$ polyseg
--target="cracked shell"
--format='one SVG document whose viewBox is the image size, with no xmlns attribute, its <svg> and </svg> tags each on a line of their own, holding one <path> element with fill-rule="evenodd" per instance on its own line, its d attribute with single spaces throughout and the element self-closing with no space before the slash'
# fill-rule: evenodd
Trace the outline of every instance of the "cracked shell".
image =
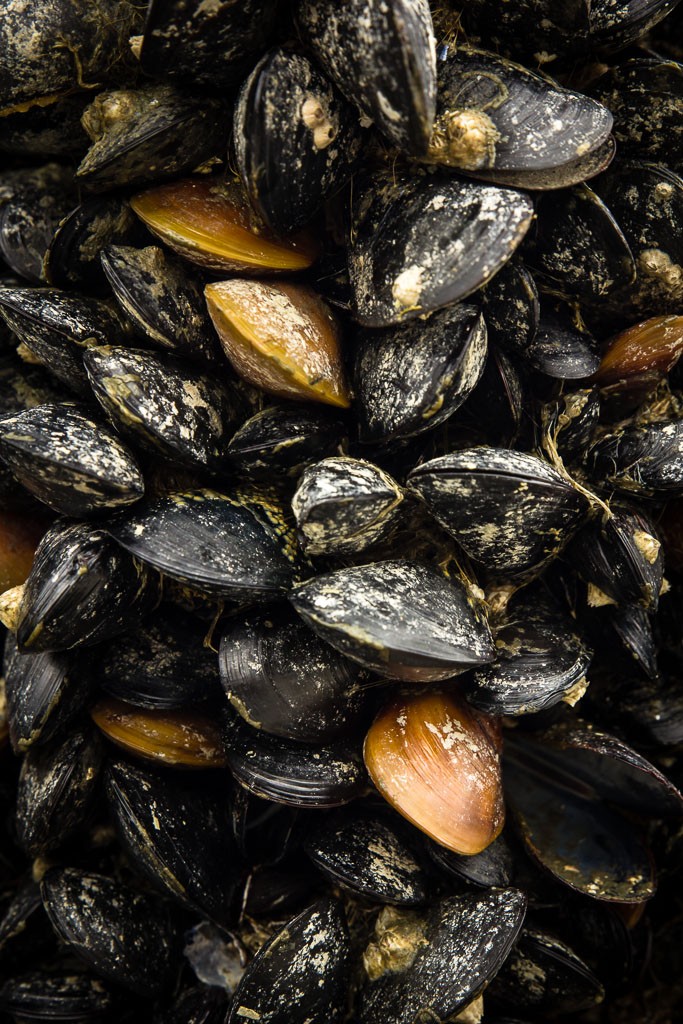
<svg viewBox="0 0 683 1024">
<path fill-rule="evenodd" d="M 355 208 L 349 257 L 349 272 L 354 295 L 355 316 L 365 326 L 380 327 L 411 320 L 464 298 L 490 280 L 512 255 L 530 226 L 534 208 L 529 197 L 522 192 L 436 174 L 405 179 L 375 178 L 364 189 Z"/>
<path fill-rule="evenodd" d="M 84 516 L 138 502 L 144 492 L 144 479 L 132 455 L 111 431 L 90 418 L 86 409 L 66 404 L 47 404 L 18 414 L 3 417 L 0 421 L 0 456 L 28 491 L 57 512 L 74 516 Z"/>
<path fill-rule="evenodd" d="M 483 609 L 461 581 L 446 578 L 434 568 L 411 561 L 387 561 L 337 570 L 310 580 L 295 588 L 289 599 L 305 622 L 327 642 L 349 658 L 387 677 L 413 682 L 424 682 L 449 678 L 479 664 L 494 660 L 495 655 L 490 631 Z"/>
<path fill-rule="evenodd" d="M 409 474 L 408 484 L 417 490 L 438 522 L 451 534 L 472 558 L 494 574 L 518 575 L 539 567 L 551 559 L 562 547 L 579 524 L 586 511 L 586 500 L 551 466 L 536 456 L 510 450 L 482 446 L 453 453 L 422 464 Z"/>
</svg>

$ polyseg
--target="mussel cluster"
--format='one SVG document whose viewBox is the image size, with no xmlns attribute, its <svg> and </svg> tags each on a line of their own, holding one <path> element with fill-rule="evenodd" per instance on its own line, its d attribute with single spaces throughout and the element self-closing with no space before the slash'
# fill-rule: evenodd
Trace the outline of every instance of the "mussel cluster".
<svg viewBox="0 0 683 1024">
<path fill-rule="evenodd" d="M 242 0 L 150 0 L 147 10 L 126 0 L 4 0 L 0 10 L 0 616 L 5 634 L 0 730 L 0 1021 L 147 1024 L 525 1024 L 532 1021 L 671 1022 L 683 1016 L 683 826 L 683 236 L 683 4 L 666 0 Z"/>
</svg>

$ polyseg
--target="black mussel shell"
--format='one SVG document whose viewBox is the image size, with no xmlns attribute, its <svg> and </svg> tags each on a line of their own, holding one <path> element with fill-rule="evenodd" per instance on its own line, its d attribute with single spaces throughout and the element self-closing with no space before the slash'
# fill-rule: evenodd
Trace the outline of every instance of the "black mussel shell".
<svg viewBox="0 0 683 1024">
<path fill-rule="evenodd" d="M 541 410 L 542 436 L 542 446 L 548 450 L 556 449 L 565 460 L 582 459 L 585 452 L 592 442 L 598 426 L 600 413 L 600 394 L 598 388 L 587 388 L 564 393 L 561 397 L 544 405 Z"/>
<path fill-rule="evenodd" d="M 597 798 L 594 789 L 572 775 L 570 758 L 565 758 L 564 772 L 558 774 L 556 760 L 547 755 L 547 745 L 521 745 L 508 739 L 504 758 L 503 773 L 506 794 L 525 848 L 533 859 L 560 881 L 583 894 L 607 901 L 634 903 L 649 899 L 655 891 L 654 870 L 650 854 L 636 828 L 619 814 Z"/>
<path fill-rule="evenodd" d="M 139 500 L 144 492 L 144 482 L 141 472 L 132 455 L 109 429 L 90 418 L 87 409 L 64 403 L 36 407 L 0 420 L 0 456 L 30 493 L 53 509 L 66 515 L 82 516 L 131 504 Z"/>
<path fill-rule="evenodd" d="M 545 735 L 541 754 L 549 765 L 594 789 L 603 799 L 648 818 L 659 817 L 681 818 L 683 814 L 683 795 L 657 767 L 620 739 L 597 729 L 568 725 L 558 726 Z"/>
<path fill-rule="evenodd" d="M 471 434 L 476 441 L 506 445 L 518 444 L 525 425 L 525 417 L 528 413 L 529 399 L 524 373 L 519 361 L 497 346 L 489 345 L 487 360 L 478 386 L 456 415 L 456 424 L 462 424 Z M 486 417 L 482 418 L 481 409 L 486 408 Z M 448 435 L 449 424 L 444 428 Z"/>
<path fill-rule="evenodd" d="M 96 874 L 85 874 L 73 869 L 51 868 L 44 877 L 41 886 L 45 908 L 55 931 L 63 942 L 99 974 L 131 991 L 144 996 L 163 992 L 170 979 L 172 945 L 172 936 L 168 921 L 151 900 L 119 885 L 107 877 Z"/>
<path fill-rule="evenodd" d="M 149 452 L 189 467 L 217 470 L 225 465 L 227 443 L 243 412 L 243 402 L 226 373 L 221 381 L 168 353 L 157 353 L 120 347 L 100 346 L 87 352 L 83 360 L 95 396 L 122 435 Z"/>
<path fill-rule="evenodd" d="M 72 95 L 66 95 L 45 106 L 38 105 L 3 116 L 3 131 L 0 140 L 0 152 L 33 159 L 37 157 L 69 159 L 79 160 L 87 149 L 88 139 L 80 120 L 85 107 L 90 101 L 89 93 L 80 91 Z"/>
<path fill-rule="evenodd" d="M 586 185 L 578 185 L 570 190 L 554 192 L 539 199 L 536 209 L 537 216 L 531 253 L 526 256 L 564 295 L 576 296 L 587 301 L 598 302 L 615 290 L 625 288 L 635 281 L 636 271 L 634 258 L 624 234 L 611 213 L 596 193 Z"/>
<path fill-rule="evenodd" d="M 219 657 L 221 682 L 233 707 L 254 727 L 285 738 L 307 742 L 322 742 L 344 731 L 357 719 L 364 702 L 357 666 L 339 654 L 309 629 L 291 609 L 270 608 L 243 618 L 227 620 L 221 635 Z"/>
<path fill-rule="evenodd" d="M 353 241 L 349 253 L 349 271 L 354 294 L 355 312 L 361 323 L 373 327 L 386 326 L 422 316 L 465 297 L 486 283 L 512 255 L 528 230 L 534 210 L 530 199 L 525 193 L 442 175 L 430 175 L 408 179 L 374 178 L 355 206 Z"/>
<path fill-rule="evenodd" d="M 337 452 L 346 432 L 344 424 L 324 409 L 301 405 L 289 405 L 267 407 L 245 421 L 229 442 L 228 449 L 231 461 L 241 474 L 249 478 L 267 480 L 271 485 L 277 476 L 296 480 L 307 464 Z"/>
<path fill-rule="evenodd" d="M 294 540 L 289 534 L 280 510 L 266 499 L 253 496 L 242 501 L 207 489 L 169 495 L 133 515 L 119 516 L 108 524 L 107 529 L 122 547 L 146 564 L 204 594 L 234 600 L 250 600 L 276 597 L 287 592 L 298 578 L 299 572 Z"/>
<path fill-rule="evenodd" d="M 526 267 L 514 257 L 492 279 L 482 292 L 483 308 L 489 340 L 505 350 L 523 354 L 531 344 L 537 332 L 540 315 L 539 297 L 535 281 Z"/>
<path fill-rule="evenodd" d="M 204 298 L 202 281 L 196 277 L 192 269 L 172 254 L 156 246 L 148 246 L 141 249 L 120 245 L 108 245 L 101 254 L 101 262 L 104 273 L 117 301 L 137 332 L 142 338 L 192 359 L 211 362 L 224 361 L 220 345 L 213 329 Z"/>
<path fill-rule="evenodd" d="M 676 227 L 683 218 L 683 180 L 676 174 L 664 167 L 644 163 L 619 165 L 594 184 L 621 228 L 635 259 L 637 276 L 635 282 L 623 292 L 613 295 L 616 312 L 623 316 L 625 312 L 633 318 L 680 312 L 683 295 L 683 277 L 680 268 L 683 263 L 683 241 Z"/>
<path fill-rule="evenodd" d="M 105 295 L 108 291 L 108 284 L 99 259 L 103 248 L 113 245 L 122 246 L 146 245 L 151 238 L 134 213 L 127 199 L 117 196 L 98 196 L 86 199 L 61 221 L 52 238 L 46 257 L 46 276 L 49 284 L 66 289 L 76 288 Z"/>
<path fill-rule="evenodd" d="M 386 443 L 418 435 L 444 422 L 473 392 L 483 373 L 487 351 L 487 331 L 483 318 L 475 306 L 455 304 L 433 314 L 427 321 L 418 320 L 381 330 L 362 329 L 356 334 L 353 379 L 355 406 L 361 442 Z"/>
<path fill-rule="evenodd" d="M 248 725 L 237 715 L 230 715 L 227 720 L 226 737 L 226 751 L 228 764 L 236 780 L 253 794 L 276 803 L 297 807 L 322 808 L 339 806 L 361 795 L 367 787 L 367 778 L 363 763 L 360 738 L 352 735 L 326 742 L 325 746 L 300 743 L 267 734 Z"/>
<path fill-rule="evenodd" d="M 261 52 L 271 33 L 276 3 L 272 0 L 243 0 L 237 5 L 231 0 L 218 0 L 209 4 L 187 5 L 186 0 L 152 0 L 148 6 L 140 55 L 141 68 L 148 74 L 182 78 L 192 84 L 211 88 L 232 87 L 246 74 L 255 56 Z"/>
<path fill-rule="evenodd" d="M 47 278 L 45 263 L 51 242 L 60 222 L 70 213 L 76 201 L 71 186 L 54 184 L 44 189 L 27 185 L 0 207 L 0 255 L 14 273 L 34 284 L 44 284 Z"/>
<path fill-rule="evenodd" d="M 624 493 L 665 498 L 683 492 L 683 420 L 655 423 L 649 425 L 628 427 L 604 436 L 593 445 L 588 454 L 588 465 L 594 480 L 600 485 L 618 490 Z"/>
<path fill-rule="evenodd" d="M 350 942 L 342 905 L 338 900 L 327 898 L 317 902 L 289 921 L 266 942 L 248 966 L 236 990 L 226 1024 L 239 1024 L 246 1019 L 257 1020 L 263 1024 L 336 1024 L 344 1018 L 347 1007 L 347 991 L 351 970 Z"/>
<path fill-rule="evenodd" d="M 433 133 L 426 159 L 431 162 L 452 167 L 501 184 L 553 189 L 586 180 L 586 162 L 608 139 L 612 125 L 612 116 L 608 109 L 585 95 L 560 88 L 547 79 L 492 53 L 459 45 L 441 51 L 439 57 L 437 107 Z M 593 166 L 591 174 L 597 174 L 601 166 Z"/>
<path fill-rule="evenodd" d="M 251 916 L 272 919 L 276 914 L 279 919 L 284 915 L 296 912 L 312 900 L 321 889 L 321 879 L 314 877 L 307 864 L 303 862 L 301 868 L 296 868 L 292 865 L 276 866 L 258 865 L 250 874 L 245 892 L 244 911 Z"/>
<path fill-rule="evenodd" d="M 73 835 L 85 821 L 97 789 L 102 758 L 102 747 L 96 734 L 75 731 L 57 744 L 32 748 L 23 760 L 18 784 L 16 817 L 18 838 L 23 849 L 33 856 L 58 848 Z"/>
<path fill-rule="evenodd" d="M 0 314 L 30 352 L 61 381 L 74 391 L 90 397 L 90 389 L 82 363 L 83 350 L 96 345 L 108 344 L 122 340 L 128 332 L 113 306 L 99 300 L 63 292 L 56 289 L 20 288 L 1 288 L 0 293 Z"/>
<path fill-rule="evenodd" d="M 0 990 L 0 1008 L 12 1014 L 15 1021 L 40 1022 L 66 1021 L 70 1024 L 88 1024 L 106 1019 L 113 1004 L 112 995 L 99 978 L 73 972 L 57 974 L 34 971 L 6 981 Z"/>
<path fill-rule="evenodd" d="M 387 561 L 337 570 L 299 585 L 290 596 L 296 610 L 313 630 L 344 655 L 385 676 L 412 682 L 424 682 L 449 678 L 477 665 L 492 661 L 495 655 L 488 623 L 481 607 L 462 582 L 446 578 L 434 568 L 411 561 Z"/>
<path fill-rule="evenodd" d="M 603 1001 L 605 993 L 598 979 L 578 955 L 568 946 L 553 936 L 533 929 L 524 929 L 509 957 L 487 992 L 487 999 L 496 1005 L 508 1006 L 515 1011 L 547 1012 L 554 1017 L 559 1013 L 573 1015 L 592 1008 Z"/>
<path fill-rule="evenodd" d="M 578 525 L 585 512 L 585 500 L 554 468 L 536 456 L 510 450 L 481 446 L 437 458 L 416 467 L 408 476 L 409 485 L 417 490 L 438 522 L 453 535 L 471 557 L 496 575 L 516 575 L 543 564 L 555 555 Z"/>
<path fill-rule="evenodd" d="M 513 884 L 515 875 L 515 862 L 513 851 L 502 833 L 484 850 L 478 854 L 472 855 L 459 854 L 433 841 L 428 841 L 427 850 L 433 862 L 447 875 L 475 888 L 507 888 Z"/>
<path fill-rule="evenodd" d="M 609 623 L 628 656 L 633 660 L 644 675 L 653 680 L 658 677 L 658 666 L 657 661 L 658 645 L 654 635 L 652 616 L 637 604 L 606 609 Z"/>
<path fill-rule="evenodd" d="M 119 837 L 134 866 L 158 889 L 170 894 L 187 906 L 224 925 L 231 921 L 235 891 L 241 871 L 230 828 L 228 790 L 223 781 L 214 787 L 192 777 L 149 771 L 121 760 L 108 765 L 106 776 L 106 789 Z"/>
<path fill-rule="evenodd" d="M 39 884 L 31 880 L 17 886 L 9 904 L 3 906 L 2 918 L 0 922 L 0 951 L 4 965 L 26 963 L 26 959 L 40 951 L 48 949 L 52 943 L 52 936 L 46 928 L 46 919 Z"/>
<path fill-rule="evenodd" d="M 389 0 L 385 3 L 348 0 L 342 7 L 331 0 L 301 0 L 297 9 L 298 25 L 319 62 L 349 100 L 353 101 L 389 140 L 405 151 L 419 155 L 425 150 L 431 133 L 436 101 L 436 55 L 431 13 L 427 0 Z"/>
<path fill-rule="evenodd" d="M 11 355 L 2 355 L 0 359 L 0 417 L 12 413 L 17 413 L 36 406 L 55 403 L 64 399 L 64 392 L 48 373 L 40 367 L 29 365 Z M 16 492 L 16 485 L 12 477 L 14 491 Z"/>
<path fill-rule="evenodd" d="M 656 162 L 663 162 L 677 170 L 683 169 L 683 65 L 674 61 L 648 56 L 633 58 L 615 65 L 590 86 L 589 93 L 610 109 L 614 119 L 614 132 L 621 153 L 631 158 Z"/>
<path fill-rule="evenodd" d="M 90 646 L 137 626 L 144 614 L 156 606 L 160 597 L 160 580 L 114 543 L 104 531 L 81 523 L 58 521 L 45 535 L 37 550 L 21 601 L 17 637 L 20 651 L 58 651 L 77 646 Z"/>
<path fill-rule="evenodd" d="M 142 88 L 99 93 L 83 114 L 83 124 L 93 143 L 76 171 L 76 180 L 89 192 L 104 192 L 120 187 L 130 188 L 183 175 L 226 149 L 229 132 L 229 118 L 226 106 L 214 98 L 190 96 L 168 84 L 146 86 Z"/>
<path fill-rule="evenodd" d="M 186 707 L 218 698 L 222 695 L 216 665 L 215 654 L 204 645 L 206 625 L 169 606 L 164 606 L 162 610 L 140 627 L 135 633 L 125 634 L 109 642 L 98 654 L 96 673 L 96 679 L 107 694 L 138 707 L 163 710 Z"/>
<path fill-rule="evenodd" d="M 654 527 L 641 513 L 623 509 L 613 509 L 600 520 L 588 524 L 573 540 L 567 556 L 583 579 L 601 592 L 593 597 L 591 603 L 598 604 L 603 594 L 618 605 L 638 602 L 646 610 L 655 611 L 659 600 L 663 577 L 663 561 L 661 547 Z"/>
<path fill-rule="evenodd" d="M 213 986 L 208 988 L 204 985 L 199 985 L 194 988 L 186 990 L 174 1002 L 172 1007 L 164 1012 L 164 1016 L 158 1020 L 158 1024 L 225 1024 L 225 1019 L 228 1000 L 227 993 Z"/>
<path fill-rule="evenodd" d="M 35 743 L 45 742 L 82 710 L 89 695 L 89 682 L 85 673 L 72 658 L 62 653 L 20 653 L 14 635 L 8 632 L 5 642 L 3 667 L 10 738 L 13 750 L 18 753 L 26 751 Z"/>
<path fill-rule="evenodd" d="M 619 49 L 636 39 L 671 10 L 678 0 L 620 0 L 616 4 L 606 0 L 567 0 L 559 4 L 554 0 L 519 0 L 512 6 L 501 7 L 496 0 L 471 0 L 464 12 L 466 30 L 483 37 L 490 47 L 506 52 L 513 50 L 516 55 L 522 54 L 529 63 L 541 62 L 546 68 L 568 57 L 584 57 L 588 53 L 605 48 Z"/>
<path fill-rule="evenodd" d="M 415 954 L 411 962 L 394 966 L 384 953 L 381 934 L 384 914 L 388 925 L 386 947 L 391 950 L 391 932 L 395 929 L 407 947 L 411 934 L 401 935 L 400 919 L 394 921 L 383 910 L 376 926 L 377 939 L 364 955 L 364 964 L 371 978 L 363 993 L 360 1017 L 361 1024 L 409 1024 L 430 1014 L 437 1020 L 447 1020 L 478 995 L 498 971 L 511 949 L 523 922 L 526 909 L 526 896 L 516 889 L 490 889 L 486 893 L 444 898 L 435 904 L 424 919 L 414 918 L 412 943 Z"/>
<path fill-rule="evenodd" d="M 518 600 L 513 599 L 507 607 L 505 620 L 495 633 L 497 660 L 493 664 L 479 667 L 465 686 L 466 700 L 479 709 L 495 715 L 516 715 L 533 713 L 553 706 L 562 700 L 574 698 L 573 692 L 585 684 L 585 674 L 593 654 L 577 633 L 573 620 L 551 601 L 538 593 L 528 594 L 524 590 Z"/>
<path fill-rule="evenodd" d="M 427 900 L 427 879 L 413 852 L 399 833 L 389 823 L 376 818 L 354 814 L 316 824 L 304 840 L 304 850 L 313 863 L 334 885 L 338 885 L 355 895 L 375 902 L 406 906 L 419 906 Z"/>
<path fill-rule="evenodd" d="M 536 334 L 524 352 L 524 359 L 533 368 L 549 377 L 561 380 L 574 380 L 590 377 L 600 366 L 600 355 L 598 343 L 588 330 L 576 310 L 563 302 L 542 303 L 540 319 Z"/>
<path fill-rule="evenodd" d="M 388 473 L 369 462 L 344 456 L 334 456 L 310 465 L 303 472 L 292 500 L 300 547 L 309 556 L 356 554 L 389 537 L 404 516 L 405 492 Z"/>
<path fill-rule="evenodd" d="M 288 233 L 306 224 L 328 196 L 339 190 L 350 176 L 360 151 L 361 137 L 358 115 L 306 56 L 279 49 L 264 56 L 244 83 L 236 107 L 233 133 L 238 169 L 252 203 L 273 230 Z"/>
<path fill-rule="evenodd" d="M 84 12 L 77 0 L 58 0 L 31 11 L 30 27 L 26 25 L 27 11 L 23 0 L 8 0 L 3 7 L 3 17 L 0 32 L 0 51 L 4 55 L 0 72 L 0 108 L 31 107 L 32 103 L 74 90 L 86 83 L 102 81 L 121 63 L 128 49 L 128 37 L 139 29 L 139 12 L 118 0 L 105 0 Z"/>
<path fill-rule="evenodd" d="M 232 803 L 232 832 L 241 855 L 250 862 L 268 866 L 279 865 L 299 842 L 297 824 L 300 811 L 296 808 L 260 798 L 243 787 L 236 787 Z"/>
</svg>

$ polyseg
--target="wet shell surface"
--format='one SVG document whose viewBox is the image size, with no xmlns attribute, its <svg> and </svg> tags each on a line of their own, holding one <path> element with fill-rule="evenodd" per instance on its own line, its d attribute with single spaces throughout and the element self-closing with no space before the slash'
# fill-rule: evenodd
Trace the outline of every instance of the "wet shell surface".
<svg viewBox="0 0 683 1024">
<path fill-rule="evenodd" d="M 335 899 L 324 899 L 317 902 L 289 921 L 263 946 L 248 967 L 235 993 L 226 1024 L 240 1024 L 244 1020 L 257 1020 L 266 1024 L 290 1024 L 292 1017 L 290 1001 L 293 986 L 305 1006 L 306 1020 L 311 1024 L 336 1024 L 342 1020 L 346 1010 L 347 988 L 351 968 L 350 943 L 342 904 Z"/>
<path fill-rule="evenodd" d="M 401 519 L 403 511 L 404 492 L 390 476 L 378 467 L 368 462 L 347 457 L 333 457 L 314 464 L 304 471 L 292 500 L 292 505 L 302 548 L 307 555 L 354 554 L 387 537 Z"/>
<path fill-rule="evenodd" d="M 234 142 L 240 175 L 253 203 L 274 230 L 287 233 L 307 223 L 328 195 L 341 188 L 350 174 L 361 147 L 361 137 L 357 113 L 305 56 L 279 49 L 267 54 L 244 83 L 235 109 Z M 280 171 L 285 165 L 290 171 L 286 177 Z"/>
<path fill-rule="evenodd" d="M 482 894 L 448 897 L 437 902 L 425 919 L 415 916 L 406 920 L 388 908 L 379 916 L 374 940 L 364 953 L 365 968 L 371 979 L 364 990 L 360 1018 L 361 1024 L 382 1024 L 389 1019 L 399 1024 L 408 1024 L 435 1014 L 437 1020 L 446 1020 L 475 998 L 495 975 L 511 950 L 523 922 L 526 909 L 526 897 L 517 889 L 499 889 Z M 401 953 L 392 955 L 392 947 Z"/>
<path fill-rule="evenodd" d="M 132 504 L 140 499 L 144 492 L 144 480 L 132 455 L 110 430 L 90 418 L 86 411 L 66 404 L 39 406 L 13 416 L 6 416 L 0 422 L 0 455 L 27 490 L 55 510 L 67 515 L 86 516 L 98 511 Z"/>
<path fill-rule="evenodd" d="M 456 304 L 434 314 L 426 321 L 414 321 L 381 330 L 361 329 L 354 339 L 353 387 L 361 441 L 387 443 L 421 434 L 444 422 L 472 393 L 483 373 L 487 352 L 487 327 L 482 316 L 474 306 Z"/>
<path fill-rule="evenodd" d="M 447 678 L 494 658 L 491 634 L 482 610 L 459 581 L 448 580 L 432 567 L 409 561 L 388 561 L 338 570 L 313 579 L 297 587 L 290 596 L 295 608 L 309 626 L 337 650 L 368 668 L 392 678 L 415 682 L 423 682 Z"/>
<path fill-rule="evenodd" d="M 398 812 L 442 845 L 458 853 L 473 854 L 481 852 L 498 836 L 505 822 L 499 755 L 499 739 L 492 721 L 472 709 L 459 697 L 446 691 L 400 696 L 388 703 L 377 716 L 365 740 L 364 757 L 369 774 L 380 792 Z"/>
<path fill-rule="evenodd" d="M 245 503 L 208 489 L 170 495 L 143 509 L 134 516 L 119 517 L 107 524 L 108 531 L 124 549 L 157 570 L 210 596 L 240 600 L 271 597 L 287 592 L 297 577 L 297 566 L 291 537 L 277 507 L 257 497 Z"/>
<path fill-rule="evenodd" d="M 390 0 L 386 2 L 353 0 L 341 6 L 330 0 L 305 0 L 298 6 L 298 24 L 317 58 L 344 94 L 360 108 L 390 141 L 413 153 L 420 153 L 425 149 L 431 132 L 436 100 L 436 54 L 431 14 L 427 0 Z"/>
<path fill-rule="evenodd" d="M 509 575 L 526 571 L 552 557 L 579 524 L 584 512 L 584 499 L 554 468 L 534 455 L 482 446 L 447 455 L 422 464 L 409 474 L 408 483 L 420 494 L 439 523 L 452 534 L 471 557 L 493 572 Z"/>
<path fill-rule="evenodd" d="M 208 308 L 225 353 L 239 375 L 250 383 L 280 397 L 318 401 L 345 409 L 350 403 L 342 361 L 340 328 L 331 310 L 313 290 L 302 285 L 276 284 L 232 279 L 208 285 L 205 290 Z"/>
<path fill-rule="evenodd" d="M 564 89 L 512 62 L 489 52 L 458 46 L 441 55 L 438 65 L 438 92 L 436 118 L 426 159 L 442 165 L 451 166 L 502 184 L 550 189 L 572 184 L 572 169 L 577 182 L 588 176 L 582 159 L 593 153 L 609 138 L 613 118 L 607 108 L 583 95 Z"/>
<path fill-rule="evenodd" d="M 533 212 L 531 200 L 524 193 L 440 175 L 430 175 L 404 181 L 373 179 L 370 194 L 361 194 L 355 213 L 354 240 L 349 253 L 349 271 L 356 315 L 362 324 L 373 327 L 385 326 L 421 316 L 464 298 L 487 282 L 510 258 L 530 226 Z"/>
</svg>

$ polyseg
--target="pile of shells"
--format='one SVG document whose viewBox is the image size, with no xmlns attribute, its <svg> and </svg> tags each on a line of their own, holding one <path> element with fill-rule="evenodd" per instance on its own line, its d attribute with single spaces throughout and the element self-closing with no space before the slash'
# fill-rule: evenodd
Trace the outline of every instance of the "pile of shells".
<svg viewBox="0 0 683 1024">
<path fill-rule="evenodd" d="M 6 0 L 0 13 L 0 618 L 5 637 L 0 723 L 0 1021 L 98 1024 L 389 1024 L 674 1021 L 683 1015 L 680 897 L 683 803 L 683 206 L 683 7 L 674 0 L 484 0 L 428 4 L 428 0 L 150 0 L 147 10 L 123 0 Z"/>
</svg>

